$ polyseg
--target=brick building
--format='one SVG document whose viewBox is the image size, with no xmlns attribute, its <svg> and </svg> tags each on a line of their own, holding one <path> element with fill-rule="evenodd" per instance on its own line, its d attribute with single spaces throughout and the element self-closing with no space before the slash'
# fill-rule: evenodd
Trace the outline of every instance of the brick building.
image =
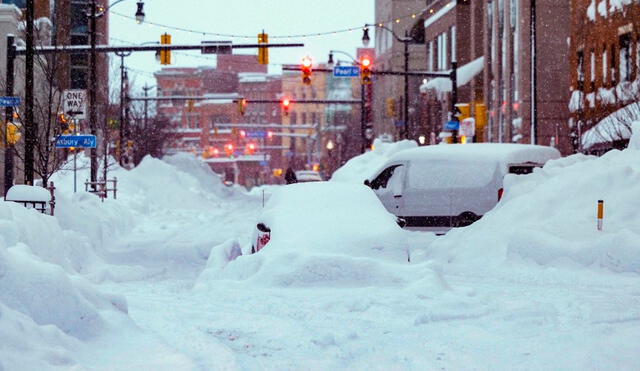
<svg viewBox="0 0 640 371">
<path fill-rule="evenodd" d="M 404 43 L 400 42 L 395 38 L 394 34 L 399 37 L 412 36 L 413 40 L 409 45 L 409 70 L 426 70 L 426 56 L 423 35 L 424 29 L 420 15 L 425 7 L 425 0 L 375 0 L 375 24 L 383 26 L 393 31 L 393 34 L 382 27 L 374 27 L 375 53 L 373 69 L 400 71 L 404 71 Z M 373 112 L 374 131 L 376 135 L 391 134 L 400 139 L 402 128 L 396 125 L 403 120 L 404 80 L 402 76 L 379 75 L 374 77 L 373 90 Z M 420 103 L 419 85 L 423 82 L 421 78 L 411 76 L 409 80 L 409 124 L 413 131 L 408 135 L 413 139 L 417 133 L 412 129 L 421 125 L 420 121 L 422 116 L 417 109 Z M 396 107 L 394 115 L 389 115 L 386 108 L 388 102 L 392 102 Z"/>
<path fill-rule="evenodd" d="M 272 180 L 272 168 L 282 166 L 279 153 L 273 156 L 268 146 L 279 146 L 279 138 L 251 138 L 257 129 L 251 128 L 252 124 L 280 123 L 280 116 L 276 105 L 252 104 L 247 105 L 245 115 L 241 114 L 237 101 L 241 98 L 254 99 L 277 99 L 281 90 L 280 77 L 267 75 L 266 66 L 257 64 L 255 56 L 249 55 L 219 55 L 216 67 L 184 68 L 165 68 L 156 73 L 158 96 L 192 96 L 205 98 L 196 100 L 171 100 L 159 102 L 157 112 L 158 116 L 167 118 L 171 124 L 172 139 L 167 152 L 188 152 L 203 156 L 205 160 L 216 172 L 224 174 L 227 180 L 248 186 L 265 183 Z M 232 152 L 227 152 L 229 143 L 233 146 Z M 227 127 L 228 123 L 239 127 Z"/>
<path fill-rule="evenodd" d="M 535 1 L 535 18 L 532 18 L 531 2 L 522 0 L 484 0 L 484 53 L 485 57 L 484 78 L 484 94 L 488 115 L 486 135 L 487 141 L 502 142 L 532 143 L 532 131 L 536 132 L 535 143 L 543 145 L 555 145 L 564 154 L 571 153 L 568 106 L 570 77 L 569 66 L 569 55 L 567 41 L 570 35 L 570 5 L 568 1 L 546 0 Z M 532 90 L 532 42 L 531 27 L 532 19 L 535 19 L 535 86 Z M 536 109 L 532 110 L 533 98 Z"/>
<path fill-rule="evenodd" d="M 484 54 L 483 45 L 483 14 L 484 8 L 480 2 L 441 0 L 428 1 L 428 6 L 422 14 L 424 21 L 424 36 L 427 54 L 426 63 L 426 71 L 445 72 L 451 70 L 454 61 L 458 64 L 457 103 L 466 107 L 465 114 L 476 118 L 476 141 L 483 141 L 483 130 L 486 120 L 484 106 L 483 83 Z M 423 118 L 423 126 L 418 129 L 419 134 L 429 138 L 431 133 L 442 133 L 444 125 L 450 119 L 451 105 L 451 79 L 443 77 L 424 80 L 421 89 L 423 96 L 421 111 Z"/>
<path fill-rule="evenodd" d="M 322 130 L 326 125 L 325 104 L 301 104 L 291 103 L 288 115 L 282 116 L 283 134 L 282 143 L 284 156 L 288 161 L 288 165 L 297 170 L 307 168 L 320 163 L 322 150 Z M 313 73 L 311 85 L 306 85 L 302 83 L 301 73 L 297 71 L 284 71 L 282 77 L 282 97 L 294 100 L 315 99 L 321 100 L 326 99 L 327 85 L 327 75 L 322 73 Z M 310 128 L 285 130 L 288 125 L 315 125 L 315 129 Z M 327 67 L 319 64 L 319 68 Z M 289 67 L 299 67 L 297 64 Z"/>
<path fill-rule="evenodd" d="M 571 0 L 571 31 L 570 54 L 571 100 L 570 104 L 576 149 L 583 149 L 577 139 L 589 129 L 613 113 L 625 107 L 627 111 L 619 111 L 626 117 L 618 117 L 621 124 L 628 124 L 631 120 L 640 119 L 640 109 L 636 107 L 640 98 L 640 4 L 637 0 L 633 2 L 576 0 Z M 604 142 L 611 142 L 608 146 L 619 147 L 624 146 L 625 138 L 614 133 L 602 133 L 598 134 Z"/>
</svg>

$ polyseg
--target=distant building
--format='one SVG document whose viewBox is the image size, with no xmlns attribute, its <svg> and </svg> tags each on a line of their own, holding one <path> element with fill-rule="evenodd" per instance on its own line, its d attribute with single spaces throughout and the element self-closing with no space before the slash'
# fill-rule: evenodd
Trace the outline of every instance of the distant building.
<svg viewBox="0 0 640 371">
<path fill-rule="evenodd" d="M 280 138 L 252 138 L 260 135 L 264 130 L 250 126 L 254 124 L 281 123 L 278 104 L 247 104 L 244 115 L 241 112 L 238 102 L 241 98 L 252 99 L 277 99 L 281 91 L 281 82 L 279 76 L 268 76 L 266 66 L 257 64 L 256 57 L 251 55 L 218 55 L 216 67 L 182 68 L 164 68 L 155 74 L 157 85 L 158 96 L 191 96 L 205 98 L 194 100 L 177 100 L 159 101 L 157 108 L 157 116 L 166 118 L 171 122 L 172 138 L 168 152 L 188 152 L 202 157 L 216 172 L 224 174 L 226 180 L 248 186 L 252 186 L 273 181 L 273 168 L 282 166 L 280 153 L 273 154 L 273 147 L 280 147 Z"/>
<path fill-rule="evenodd" d="M 640 3 L 628 1 L 617 2 L 611 1 L 571 0 L 570 73 L 571 111 L 574 146 L 576 150 L 600 151 L 612 148 L 621 148 L 625 146 L 628 138 L 628 127 L 631 121 L 640 119 L 640 20 Z M 590 133 L 588 140 L 579 140 L 587 131 L 602 121 L 603 125 Z"/>
<path fill-rule="evenodd" d="M 282 116 L 283 134 L 282 144 L 284 148 L 283 153 L 288 165 L 298 170 L 319 165 L 321 158 L 322 130 L 326 125 L 325 104 L 305 104 L 292 102 L 288 114 Z M 302 83 L 301 71 L 284 71 L 282 78 L 282 97 L 294 100 L 326 100 L 327 75 L 323 73 L 313 73 L 310 86 Z M 285 129 L 290 125 L 307 125 L 311 127 L 300 129 Z M 319 65 L 321 69 L 327 66 Z"/>
</svg>

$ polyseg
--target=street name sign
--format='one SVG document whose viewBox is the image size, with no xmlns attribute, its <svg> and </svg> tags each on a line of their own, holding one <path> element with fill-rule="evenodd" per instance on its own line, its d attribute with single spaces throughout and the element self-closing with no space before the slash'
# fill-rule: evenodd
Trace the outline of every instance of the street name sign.
<svg viewBox="0 0 640 371">
<path fill-rule="evenodd" d="M 335 66 L 333 69 L 333 75 L 334 77 L 343 78 L 347 78 L 358 77 L 360 73 L 359 67 L 357 66 Z"/>
<path fill-rule="evenodd" d="M 97 144 L 96 136 L 92 135 L 62 135 L 57 138 L 56 143 L 56 148 L 72 148 L 70 147 L 79 148 L 96 148 L 96 142 Z"/>
<path fill-rule="evenodd" d="M 246 132 L 246 137 L 249 138 L 266 138 L 266 132 L 264 131 L 248 131 L 250 132 Z"/>
<path fill-rule="evenodd" d="M 16 96 L 1 96 L 0 99 L 0 107 L 13 107 L 18 106 L 22 103 L 20 97 Z"/>
<path fill-rule="evenodd" d="M 68 90 L 64 90 L 63 95 L 63 110 L 64 114 L 70 116 L 71 119 L 86 119 L 87 103 L 87 91 L 84 89 L 70 89 Z"/>
<path fill-rule="evenodd" d="M 448 121 L 445 126 L 445 129 L 450 130 L 458 130 L 459 128 L 459 122 L 457 121 Z"/>
</svg>

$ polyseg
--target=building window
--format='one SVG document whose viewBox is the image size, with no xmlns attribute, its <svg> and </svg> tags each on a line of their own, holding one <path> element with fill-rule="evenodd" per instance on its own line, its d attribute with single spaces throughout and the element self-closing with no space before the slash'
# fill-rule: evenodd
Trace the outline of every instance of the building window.
<svg viewBox="0 0 640 371">
<path fill-rule="evenodd" d="M 456 25 L 452 26 L 450 30 L 451 36 L 451 61 L 457 61 L 456 48 Z"/>
<path fill-rule="evenodd" d="M 314 113 L 311 113 L 311 122 L 313 123 L 317 123 L 317 116 L 316 112 L 312 112 Z"/>
<path fill-rule="evenodd" d="M 584 55 L 583 51 L 579 51 L 577 55 L 577 66 L 576 70 L 577 74 L 577 89 L 582 91 L 584 88 Z"/>
<path fill-rule="evenodd" d="M 447 42 L 446 33 L 443 33 L 437 36 L 437 52 L 438 56 L 437 67 L 438 70 L 443 70 L 447 68 L 447 48 L 446 46 Z"/>
<path fill-rule="evenodd" d="M 433 41 L 429 41 L 427 51 L 427 63 L 428 69 L 429 71 L 433 71 L 434 67 L 433 58 L 434 60 L 434 43 Z"/>
<path fill-rule="evenodd" d="M 301 112 L 301 124 L 307 124 L 307 114 L 303 112 L 302 114 Z"/>
<path fill-rule="evenodd" d="M 619 65 L 620 81 L 622 82 L 631 80 L 631 52 L 630 54 L 631 39 L 630 34 L 625 34 L 620 36 L 619 43 Z"/>
<path fill-rule="evenodd" d="M 596 60 L 595 59 L 595 50 L 591 48 L 590 65 L 590 80 L 592 87 L 591 86 L 591 91 L 593 91 L 594 90 L 595 76 L 596 69 L 595 64 Z"/>
<path fill-rule="evenodd" d="M 617 81 L 616 68 L 616 60 L 615 45 L 612 45 L 611 48 L 611 54 L 610 52 L 611 60 L 610 66 L 611 70 L 611 80 L 613 85 L 615 85 Z"/>
<path fill-rule="evenodd" d="M 606 85 L 608 81 L 607 77 L 608 75 L 608 70 L 607 63 L 608 59 L 607 56 L 607 52 L 606 45 L 603 49 L 602 58 L 602 81 L 603 85 Z"/>
<path fill-rule="evenodd" d="M 297 124 L 297 113 L 295 112 L 293 112 L 289 115 L 291 116 L 290 119 L 290 124 L 293 125 Z"/>
</svg>

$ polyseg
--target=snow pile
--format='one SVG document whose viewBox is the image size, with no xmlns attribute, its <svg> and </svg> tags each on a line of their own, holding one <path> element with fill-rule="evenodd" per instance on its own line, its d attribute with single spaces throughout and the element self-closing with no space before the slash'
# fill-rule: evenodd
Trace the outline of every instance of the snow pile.
<svg viewBox="0 0 640 371">
<path fill-rule="evenodd" d="M 402 150 L 418 147 L 416 141 L 405 140 L 392 143 L 386 143 L 376 139 L 374 142 L 374 149 L 361 155 L 354 157 L 347 162 L 332 174 L 331 181 L 347 182 L 352 183 L 363 184 L 364 180 L 369 178 L 374 175 L 377 170 L 393 155 Z"/>
<path fill-rule="evenodd" d="M 636 199 L 640 191 L 640 152 L 636 148 L 623 151 L 612 151 L 599 158 L 577 155 L 549 162 L 543 169 L 538 169 L 532 174 L 525 176 L 508 175 L 505 179 L 505 196 L 498 206 L 470 227 L 451 231 L 447 236 L 431 245 L 429 256 L 454 268 L 469 272 L 475 270 L 492 270 L 498 267 L 517 266 L 519 262 L 544 267 L 557 266 L 602 269 L 609 271 L 640 273 L 640 216 L 634 203 L 629 201 Z M 604 232 L 596 229 L 596 213 L 597 201 L 603 199 L 605 207 Z M 635 144 L 638 139 L 636 134 L 633 140 Z"/>
<path fill-rule="evenodd" d="M 248 280 L 255 284 L 264 284 L 280 287 L 326 285 L 351 286 L 377 286 L 398 285 L 410 281 L 403 266 L 408 266 L 408 233 L 397 226 L 394 216 L 387 212 L 371 190 L 363 185 L 329 182 L 295 184 L 281 188 L 270 199 L 259 220 L 271 228 L 271 238 L 267 245 L 256 254 L 241 256 L 233 261 L 232 243 L 226 243 L 213 249 L 221 252 L 212 252 L 208 267 L 199 281 L 218 278 L 237 280 Z M 409 276 L 414 277 L 415 272 L 408 272 Z"/>
<path fill-rule="evenodd" d="M 74 365 L 76 361 L 69 351 L 70 344 L 99 336 L 106 329 L 104 316 L 108 311 L 126 314 L 127 305 L 123 297 L 104 293 L 78 274 L 86 264 L 94 264 L 97 260 L 92 248 L 87 241 L 61 229 L 56 219 L 11 202 L 1 202 L 0 207 L 0 337 L 7 347 L 0 347 L 0 365 L 10 369 L 38 369 Z"/>
</svg>

